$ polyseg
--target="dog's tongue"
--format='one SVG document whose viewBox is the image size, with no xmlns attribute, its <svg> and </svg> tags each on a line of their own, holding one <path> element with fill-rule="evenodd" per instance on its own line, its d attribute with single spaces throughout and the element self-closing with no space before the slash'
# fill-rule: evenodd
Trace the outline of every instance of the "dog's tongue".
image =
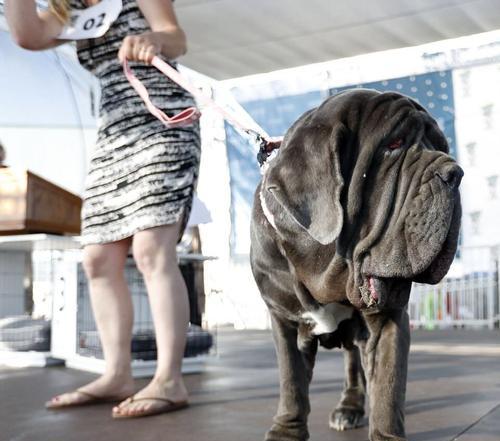
<svg viewBox="0 0 500 441">
<path fill-rule="evenodd" d="M 379 294 L 377 292 L 375 287 L 375 283 L 374 278 L 370 276 L 369 279 L 369 288 L 371 296 L 374 301 L 378 302 L 379 298 Z"/>
</svg>

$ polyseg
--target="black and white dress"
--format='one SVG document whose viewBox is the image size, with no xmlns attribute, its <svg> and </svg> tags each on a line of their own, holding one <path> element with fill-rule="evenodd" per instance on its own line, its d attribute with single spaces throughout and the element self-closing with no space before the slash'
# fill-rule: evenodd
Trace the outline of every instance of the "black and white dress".
<svg viewBox="0 0 500 441">
<path fill-rule="evenodd" d="M 150 29 L 135 0 L 123 0 L 123 8 L 118 18 L 103 37 L 77 41 L 77 52 L 80 63 L 98 78 L 101 86 L 101 96 L 97 145 L 91 160 L 84 192 L 82 214 L 82 241 L 83 245 L 108 243 L 132 236 L 139 231 L 158 226 L 172 224 L 182 219 L 185 227 L 191 208 L 193 195 L 198 175 L 200 155 L 200 137 L 198 124 L 177 128 L 167 128 L 148 111 L 143 102 L 124 76 L 117 54 L 123 40 L 126 36 L 146 32 Z M 170 116 L 195 104 L 192 96 L 167 78 L 154 67 L 138 63 L 129 63 L 135 74 L 147 88 L 154 104 Z M 81 9 L 86 7 L 83 0 L 71 0 L 71 7 Z"/>
</svg>

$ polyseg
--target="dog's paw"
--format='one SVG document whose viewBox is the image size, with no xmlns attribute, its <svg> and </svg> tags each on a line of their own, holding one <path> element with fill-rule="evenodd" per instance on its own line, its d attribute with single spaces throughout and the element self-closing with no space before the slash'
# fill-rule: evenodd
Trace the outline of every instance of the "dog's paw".
<svg viewBox="0 0 500 441">
<path fill-rule="evenodd" d="M 332 412 L 329 419 L 329 427 L 334 430 L 343 431 L 353 429 L 360 427 L 364 425 L 363 419 L 364 411 L 360 410 L 351 409 L 347 409 L 337 409 Z"/>
<path fill-rule="evenodd" d="M 265 437 L 265 441 L 305 441 L 309 439 L 309 435 L 307 427 L 303 426 L 293 427 L 289 427 L 283 426 L 279 424 L 273 424 L 272 428 L 267 432 Z"/>
</svg>

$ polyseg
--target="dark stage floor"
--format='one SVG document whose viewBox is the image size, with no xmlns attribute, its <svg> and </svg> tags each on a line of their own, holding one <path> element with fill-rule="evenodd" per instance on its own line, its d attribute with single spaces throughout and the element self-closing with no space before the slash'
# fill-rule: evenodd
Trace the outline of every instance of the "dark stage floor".
<svg viewBox="0 0 500 441">
<path fill-rule="evenodd" d="M 278 375 L 272 339 L 268 332 L 219 330 L 217 338 L 217 355 L 210 358 L 204 373 L 185 376 L 191 395 L 191 407 L 177 413 L 133 420 L 111 420 L 109 404 L 55 412 L 45 410 L 43 404 L 51 395 L 75 388 L 94 377 L 90 374 L 58 367 L 47 368 L 13 369 L 0 368 L 0 441 L 260 441 L 270 425 L 278 400 Z M 408 440 L 416 441 L 500 441 L 500 331 L 422 331 L 414 332 L 410 364 L 406 411 Z M 367 441 L 366 428 L 340 433 L 331 431 L 327 425 L 328 414 L 339 398 L 343 380 L 342 358 L 340 351 L 320 351 L 311 388 L 312 412 L 310 418 L 311 441 Z M 147 381 L 139 380 L 138 387 Z"/>
</svg>

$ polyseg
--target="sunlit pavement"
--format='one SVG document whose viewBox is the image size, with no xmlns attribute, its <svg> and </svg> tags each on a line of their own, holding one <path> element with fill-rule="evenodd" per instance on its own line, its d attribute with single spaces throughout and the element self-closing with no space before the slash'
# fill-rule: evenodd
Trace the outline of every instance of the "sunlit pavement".
<svg viewBox="0 0 500 441">
<path fill-rule="evenodd" d="M 271 334 L 264 331 L 218 330 L 216 354 L 209 358 L 204 373 L 185 376 L 191 395 L 191 407 L 179 412 L 141 419 L 113 421 L 109 404 L 58 411 L 46 411 L 42 404 L 52 395 L 76 388 L 95 377 L 90 374 L 63 368 L 0 369 L 0 440 L 5 441 L 161 441 L 260 441 L 270 425 L 278 400 L 278 374 Z M 500 441 L 500 331 L 449 330 L 445 331 L 414 331 L 412 338 L 406 411 L 408 441 Z M 352 431 L 340 433 L 331 431 L 327 424 L 329 413 L 339 399 L 343 381 L 342 357 L 339 350 L 319 352 L 311 389 L 310 433 L 312 441 L 364 441 L 368 439 L 366 427 Z M 148 380 L 139 380 L 139 387 Z"/>
</svg>

